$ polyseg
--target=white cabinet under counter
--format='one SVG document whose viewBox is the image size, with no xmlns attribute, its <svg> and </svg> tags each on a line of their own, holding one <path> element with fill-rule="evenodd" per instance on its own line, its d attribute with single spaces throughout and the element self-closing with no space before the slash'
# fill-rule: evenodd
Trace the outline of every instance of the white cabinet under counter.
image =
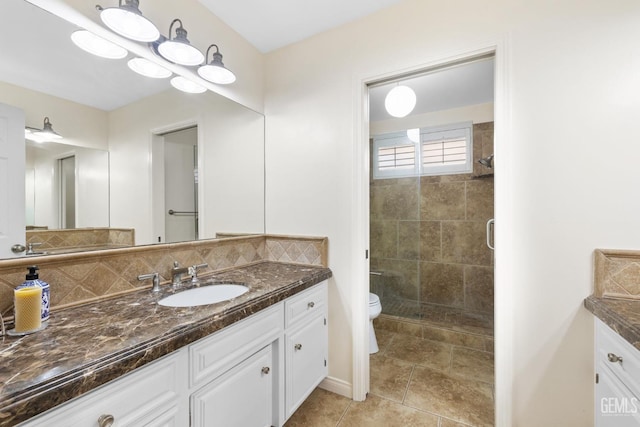
<svg viewBox="0 0 640 427">
<path fill-rule="evenodd" d="M 233 426 L 252 427 L 281 426 L 327 375 L 327 282 L 324 281 L 179 349 L 162 358 L 137 369 L 100 387 L 28 420 L 20 425 L 28 427 L 75 426 L 79 427 L 170 426 L 226 427 Z"/>
<path fill-rule="evenodd" d="M 623 427 L 640 426 L 640 351 L 603 322 L 596 317 L 595 367 L 596 373 L 595 402 L 595 427 Z"/>
</svg>

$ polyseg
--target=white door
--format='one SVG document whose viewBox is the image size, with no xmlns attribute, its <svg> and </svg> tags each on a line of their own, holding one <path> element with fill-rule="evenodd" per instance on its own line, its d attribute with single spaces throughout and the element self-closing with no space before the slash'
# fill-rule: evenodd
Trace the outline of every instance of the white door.
<svg viewBox="0 0 640 427">
<path fill-rule="evenodd" d="M 0 103 L 0 258 L 6 258 L 20 256 L 23 252 L 14 253 L 11 248 L 16 244 L 25 245 L 25 140 L 24 136 L 25 118 L 23 111 L 14 107 Z"/>
</svg>

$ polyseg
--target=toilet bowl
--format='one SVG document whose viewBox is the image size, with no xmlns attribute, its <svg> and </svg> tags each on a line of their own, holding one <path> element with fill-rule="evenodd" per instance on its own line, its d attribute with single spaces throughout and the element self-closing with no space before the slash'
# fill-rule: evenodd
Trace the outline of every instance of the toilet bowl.
<svg viewBox="0 0 640 427">
<path fill-rule="evenodd" d="M 378 353 L 379 349 L 373 325 L 373 320 L 379 316 L 382 310 L 382 309 L 379 297 L 373 293 L 369 293 L 369 307 L 370 329 L 370 354 Z"/>
</svg>

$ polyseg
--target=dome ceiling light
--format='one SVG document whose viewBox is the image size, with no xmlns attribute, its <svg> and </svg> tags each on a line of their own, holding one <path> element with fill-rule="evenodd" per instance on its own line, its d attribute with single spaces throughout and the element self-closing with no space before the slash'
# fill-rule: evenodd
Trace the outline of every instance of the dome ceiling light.
<svg viewBox="0 0 640 427">
<path fill-rule="evenodd" d="M 155 41 L 160 37 L 160 33 L 156 26 L 149 20 L 143 16 L 139 8 L 139 0 L 123 0 L 119 0 L 119 6 L 104 9 L 99 5 L 95 6 L 100 12 L 100 17 L 106 26 L 115 32 L 129 39 L 142 42 L 151 42 Z"/>
<path fill-rule="evenodd" d="M 397 118 L 401 118 L 406 116 L 412 112 L 416 104 L 416 94 L 409 86 L 399 85 L 389 91 L 385 99 L 385 108 L 390 115 Z"/>
<path fill-rule="evenodd" d="M 223 56 L 219 51 L 217 44 L 213 44 L 206 50 L 205 61 L 208 60 L 209 52 L 213 46 L 216 50 L 213 54 L 211 62 L 207 64 L 203 65 L 198 68 L 198 74 L 203 78 L 211 82 L 218 84 L 229 84 L 235 82 L 236 78 L 233 72 L 225 67 L 222 61 Z"/>
</svg>

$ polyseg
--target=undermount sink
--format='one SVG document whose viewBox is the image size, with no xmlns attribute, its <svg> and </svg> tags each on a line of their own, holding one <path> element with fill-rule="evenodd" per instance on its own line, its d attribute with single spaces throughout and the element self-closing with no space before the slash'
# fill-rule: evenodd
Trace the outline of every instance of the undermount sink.
<svg viewBox="0 0 640 427">
<path fill-rule="evenodd" d="M 157 304 L 169 307 L 188 307 L 212 304 L 232 299 L 248 292 L 249 288 L 241 284 L 215 284 L 191 289 L 180 292 L 161 299 Z"/>
</svg>

